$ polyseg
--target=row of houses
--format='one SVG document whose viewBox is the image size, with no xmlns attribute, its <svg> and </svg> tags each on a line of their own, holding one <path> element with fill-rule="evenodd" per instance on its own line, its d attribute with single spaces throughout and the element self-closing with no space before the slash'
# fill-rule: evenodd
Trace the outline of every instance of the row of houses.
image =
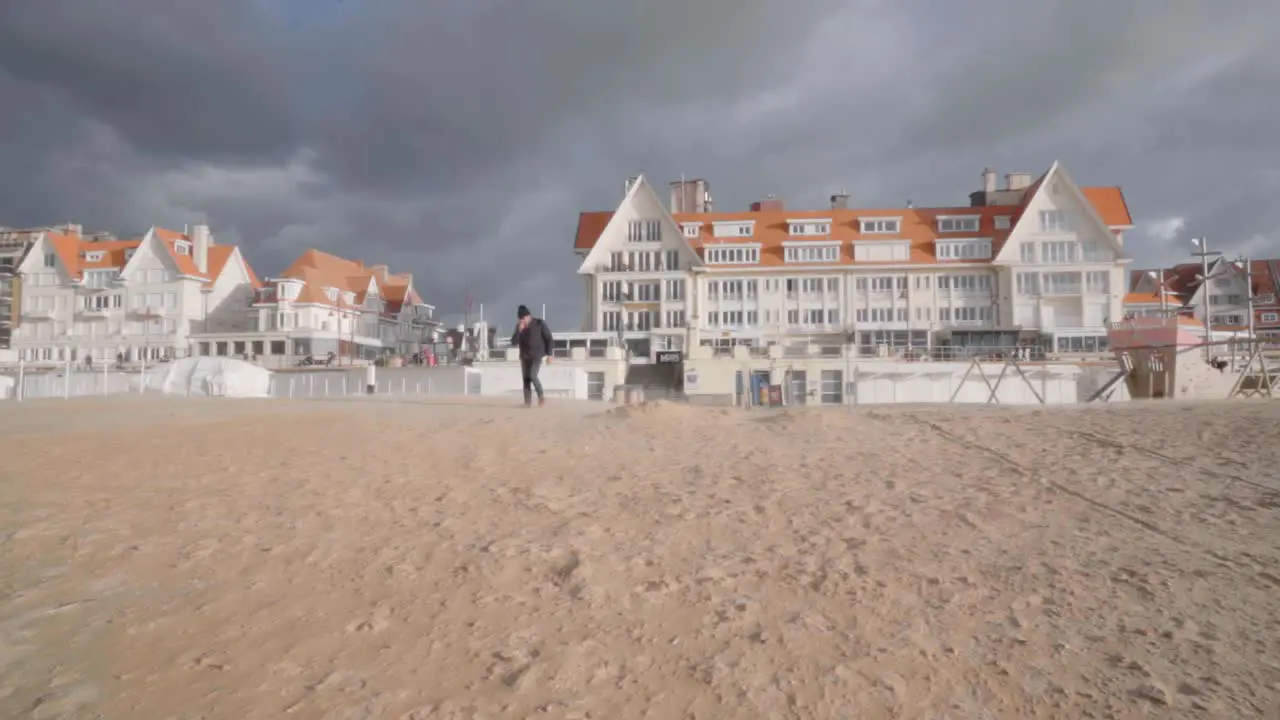
<svg viewBox="0 0 1280 720">
<path fill-rule="evenodd" d="M 155 226 L 138 238 L 120 239 L 105 233 L 87 234 L 75 224 L 0 233 L 7 272 L 3 274 L 7 344 L 18 360 L 38 364 L 144 362 L 195 355 L 244 357 L 275 366 L 293 363 L 308 356 L 350 361 L 372 360 L 385 355 L 412 356 L 436 341 L 440 328 L 434 307 L 422 301 L 410 274 L 394 274 L 386 265 L 369 265 L 309 249 L 277 276 L 260 279 L 237 246 L 218 243 L 207 225 L 192 225 L 180 232 Z"/>
<path fill-rule="evenodd" d="M 782 345 L 801 336 L 810 341 L 857 345 L 862 354 L 884 355 L 886 350 L 948 348 L 957 355 L 995 348 L 1032 348 L 1055 353 L 1106 352 L 1108 324 L 1147 310 L 1143 271 L 1131 271 L 1124 238 L 1135 224 L 1120 186 L 1079 186 L 1059 163 L 1039 175 L 1009 173 L 1001 187 L 995 171 L 987 167 L 965 205 L 855 208 L 847 194 L 836 194 L 823 209 L 793 209 L 772 195 L 741 211 L 714 211 L 708 182 L 702 179 L 671 181 L 669 204 L 642 175 L 627 180 L 620 204 L 614 210 L 580 213 L 574 240 L 584 292 L 582 328 L 586 334 L 614 333 L 642 357 L 702 346 L 722 347 Z M 1214 297 L 1214 323 L 1244 325 L 1241 282 L 1227 270 L 1211 274 Z M 1259 328 L 1275 326 L 1274 296 L 1256 292 Z M 1254 284 L 1274 287 L 1276 264 L 1255 263 Z M 1194 308 L 1199 285 L 1180 285 L 1179 307 Z"/>
<path fill-rule="evenodd" d="M 1177 265 L 1173 267 L 1132 271 L 1130 278 L 1129 292 L 1125 297 L 1126 314 L 1135 317 L 1155 317 L 1177 315 L 1203 322 L 1207 314 L 1211 327 L 1251 330 L 1259 337 L 1280 337 L 1280 259 L 1234 260 L 1217 257 L 1206 264 L 1197 262 Z M 1202 277 L 1207 277 L 1209 282 L 1202 282 Z"/>
</svg>

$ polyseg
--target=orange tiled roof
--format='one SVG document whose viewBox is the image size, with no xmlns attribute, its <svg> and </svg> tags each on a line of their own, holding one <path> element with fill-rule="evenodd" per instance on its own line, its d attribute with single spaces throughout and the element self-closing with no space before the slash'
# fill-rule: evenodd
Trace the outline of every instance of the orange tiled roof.
<svg viewBox="0 0 1280 720">
<path fill-rule="evenodd" d="M 789 220 L 830 219 L 831 231 L 825 239 L 842 241 L 909 240 L 911 244 L 910 263 L 936 263 L 936 241 L 954 238 L 984 237 L 993 240 L 992 258 L 998 254 L 1043 177 L 1025 190 L 1022 203 L 1015 205 L 970 206 L 931 208 L 783 210 L 675 214 L 676 223 L 699 223 L 701 227 L 697 238 L 688 238 L 696 250 L 724 242 L 730 243 L 747 241 L 762 244 L 761 265 L 772 266 L 784 264 L 783 242 L 794 238 L 789 235 Z M 1119 187 L 1082 188 L 1087 198 L 1109 227 L 1131 226 L 1132 221 Z M 585 251 L 593 247 L 613 215 L 612 211 L 580 212 L 575 239 L 575 249 Z M 711 223 L 726 221 L 755 221 L 751 238 L 715 238 Z M 942 233 L 937 230 L 937 219 L 944 216 L 975 216 L 979 218 L 979 229 L 975 232 Z M 872 218 L 901 218 L 900 232 L 888 235 L 862 233 L 859 220 Z M 852 251 L 846 245 L 842 249 L 840 264 L 853 264 Z M 1010 217 L 1010 229 L 996 229 L 994 219 L 1001 216 Z"/>
<path fill-rule="evenodd" d="M 350 260 L 312 249 L 305 252 L 280 274 L 279 279 L 300 280 L 303 285 L 295 302 L 317 304 L 332 307 L 350 307 L 342 298 L 342 292 L 355 293 L 354 305 L 359 306 L 364 302 L 371 280 L 377 285 L 380 294 L 386 303 L 387 313 L 398 313 L 408 298 L 412 302 L 421 302 L 412 290 L 412 276 L 408 274 L 390 274 L 384 266 L 368 266 L 359 261 Z M 258 302 L 272 303 L 276 301 L 275 287 L 271 287 L 261 293 Z M 337 300 L 330 300 L 326 290 L 332 287 L 338 291 Z"/>
<path fill-rule="evenodd" d="M 79 235 L 49 231 L 44 235 L 72 279 L 80 280 L 85 270 L 106 269 L 123 269 L 128 262 L 129 252 L 141 246 L 143 238 L 120 240 L 89 240 Z M 177 252 L 177 241 L 191 241 L 187 235 L 156 226 L 152 232 L 165 248 L 180 274 L 203 280 L 205 287 L 209 287 L 217 279 L 236 250 L 235 246 L 211 245 L 209 249 L 207 272 L 198 271 L 193 256 Z M 255 288 L 260 284 L 251 267 L 244 261 L 245 267 Z"/>
</svg>

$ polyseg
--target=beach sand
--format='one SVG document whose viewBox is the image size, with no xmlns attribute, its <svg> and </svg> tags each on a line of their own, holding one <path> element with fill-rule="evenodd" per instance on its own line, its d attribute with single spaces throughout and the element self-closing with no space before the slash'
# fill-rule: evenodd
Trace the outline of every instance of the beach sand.
<svg viewBox="0 0 1280 720">
<path fill-rule="evenodd" d="M 869 718 L 1280 717 L 1280 402 L 1140 404 L 1064 409 L 938 407 L 748 411 L 659 404 L 631 409 L 576 403 L 529 411 L 500 404 L 394 401 L 280 402 L 104 398 L 3 405 L 0 421 L 0 717 L 156 719 L 700 718 Z"/>
</svg>

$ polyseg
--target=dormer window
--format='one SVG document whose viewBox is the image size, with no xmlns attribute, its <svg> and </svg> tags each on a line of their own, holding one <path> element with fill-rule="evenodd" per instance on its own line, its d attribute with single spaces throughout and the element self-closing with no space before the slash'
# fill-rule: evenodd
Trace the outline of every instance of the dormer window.
<svg viewBox="0 0 1280 720">
<path fill-rule="evenodd" d="M 818 236 L 820 237 L 829 235 L 831 222 L 829 219 L 805 219 L 803 220 L 788 220 L 789 230 L 789 235 L 795 237 L 809 237 Z"/>
<path fill-rule="evenodd" d="M 278 288 L 278 299 L 291 301 L 297 299 L 300 293 L 301 283 L 289 281 L 279 283 Z"/>
<path fill-rule="evenodd" d="M 85 260 L 88 262 L 98 262 L 102 261 L 105 256 L 105 253 L 101 251 L 94 251 L 90 252 L 85 252 Z"/>
<path fill-rule="evenodd" d="M 753 265 L 759 263 L 760 257 L 760 247 L 757 243 L 750 245 L 733 245 L 713 246 L 705 248 L 705 259 L 708 264 L 727 265 Z"/>
<path fill-rule="evenodd" d="M 962 232 L 975 233 L 979 231 L 980 220 L 980 216 L 939 216 L 937 219 L 937 228 L 939 233 L 957 233 Z"/>
<path fill-rule="evenodd" d="M 754 233 L 755 220 L 744 220 L 740 221 L 719 221 L 713 223 L 713 233 L 715 237 L 752 237 Z"/>
<path fill-rule="evenodd" d="M 336 302 L 338 297 L 338 290 L 335 288 L 326 288 L 325 291 L 326 296 L 330 302 Z"/>
<path fill-rule="evenodd" d="M 175 249 L 178 255 L 190 256 L 191 252 L 191 247 L 190 243 L 183 241 L 175 241 Z"/>
<path fill-rule="evenodd" d="M 862 234 L 898 234 L 901 230 L 901 218 L 866 218 L 860 220 L 860 229 Z"/>
<path fill-rule="evenodd" d="M 355 305 L 355 293 L 349 291 L 343 293 L 343 302 L 349 305 Z"/>
</svg>

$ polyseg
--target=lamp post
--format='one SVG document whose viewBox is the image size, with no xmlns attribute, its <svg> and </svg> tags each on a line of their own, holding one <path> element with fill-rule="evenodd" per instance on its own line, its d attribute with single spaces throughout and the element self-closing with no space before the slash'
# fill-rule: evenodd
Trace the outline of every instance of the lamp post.
<svg viewBox="0 0 1280 720">
<path fill-rule="evenodd" d="M 1147 275 L 1155 281 L 1157 285 L 1157 289 L 1160 296 L 1160 310 L 1162 318 L 1167 318 L 1169 314 L 1168 310 L 1167 295 L 1167 290 L 1163 276 L 1165 271 L 1159 270 L 1157 271 L 1148 271 Z"/>
<path fill-rule="evenodd" d="M 1208 246 L 1207 238 L 1200 238 L 1192 238 L 1191 242 L 1196 249 L 1190 254 L 1201 259 L 1202 267 L 1202 273 L 1200 274 L 1203 312 L 1203 321 L 1205 337 L 1205 353 L 1206 361 L 1211 360 L 1211 333 L 1212 329 L 1211 312 L 1212 308 L 1209 266 L 1209 258 L 1221 256 L 1221 251 L 1211 251 Z"/>
</svg>

